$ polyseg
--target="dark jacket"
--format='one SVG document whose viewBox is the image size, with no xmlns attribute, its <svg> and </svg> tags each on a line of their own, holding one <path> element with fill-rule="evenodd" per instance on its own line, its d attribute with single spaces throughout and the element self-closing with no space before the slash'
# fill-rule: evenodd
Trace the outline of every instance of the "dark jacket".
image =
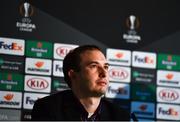
<svg viewBox="0 0 180 122">
<path fill-rule="evenodd" d="M 71 121 L 75 120 L 80 121 L 81 119 L 82 114 L 87 113 L 84 108 L 70 90 L 66 90 L 68 91 L 64 91 L 54 94 L 53 94 L 44 98 L 37 100 L 34 105 L 32 112 L 32 120 L 66 120 Z M 105 99 L 106 98 L 102 98 L 101 101 L 101 105 L 99 115 L 99 119 L 100 121 L 107 120 L 111 121 L 112 120 L 130 120 L 130 114 L 125 111 L 117 106 L 118 105 L 113 104 Z"/>
</svg>

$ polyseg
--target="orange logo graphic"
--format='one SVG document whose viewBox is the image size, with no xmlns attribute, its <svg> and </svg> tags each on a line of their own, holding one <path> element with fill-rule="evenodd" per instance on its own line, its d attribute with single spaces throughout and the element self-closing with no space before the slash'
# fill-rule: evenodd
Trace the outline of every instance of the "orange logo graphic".
<svg viewBox="0 0 180 122">
<path fill-rule="evenodd" d="M 5 96 L 3 97 L 8 101 L 13 100 L 11 99 L 15 96 L 12 94 L 8 94 Z"/>
<path fill-rule="evenodd" d="M 148 106 L 146 104 L 142 104 L 139 108 L 140 110 L 145 111 L 146 110 Z"/>
<path fill-rule="evenodd" d="M 118 58 L 122 58 L 123 57 L 123 53 L 117 53 L 116 56 Z"/>
<path fill-rule="evenodd" d="M 40 61 L 35 64 L 37 66 L 35 67 L 41 68 L 44 64 L 44 62 Z"/>
<path fill-rule="evenodd" d="M 166 78 L 170 80 L 171 79 L 173 78 L 173 74 L 168 74 L 167 73 Z"/>
<path fill-rule="evenodd" d="M 170 108 L 169 111 L 171 115 L 178 116 L 178 112 L 176 111 L 172 108 Z"/>
</svg>

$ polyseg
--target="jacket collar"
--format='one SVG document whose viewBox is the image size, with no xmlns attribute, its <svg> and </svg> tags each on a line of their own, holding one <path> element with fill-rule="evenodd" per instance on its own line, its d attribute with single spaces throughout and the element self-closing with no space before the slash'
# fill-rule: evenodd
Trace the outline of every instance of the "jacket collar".
<svg viewBox="0 0 180 122">
<path fill-rule="evenodd" d="M 65 119 L 70 120 L 81 120 L 85 119 L 82 117 L 87 117 L 88 115 L 88 113 L 80 102 L 76 97 L 71 90 L 68 90 L 63 96 L 63 113 L 65 117 Z M 104 105 L 102 105 L 102 99 L 100 103 L 100 104 L 97 109 L 95 113 L 96 114 L 98 114 L 104 118 L 108 116 L 105 114 L 107 113 L 103 112 L 105 108 L 104 109 Z"/>
</svg>

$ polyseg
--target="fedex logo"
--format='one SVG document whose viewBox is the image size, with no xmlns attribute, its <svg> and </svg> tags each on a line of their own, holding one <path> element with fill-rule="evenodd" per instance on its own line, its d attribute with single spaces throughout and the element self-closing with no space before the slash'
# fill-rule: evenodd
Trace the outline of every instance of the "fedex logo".
<svg viewBox="0 0 180 122">
<path fill-rule="evenodd" d="M 33 105 L 34 104 L 36 100 L 34 100 L 29 97 L 27 97 L 25 102 L 27 103 L 25 104 L 29 104 Z"/>
<path fill-rule="evenodd" d="M 23 107 L 23 108 L 28 109 L 32 109 L 34 104 L 36 100 L 44 97 L 48 95 L 49 94 L 44 94 L 30 93 L 24 93 Z"/>
<path fill-rule="evenodd" d="M 168 115 L 174 116 L 178 116 L 178 112 L 174 109 L 172 108 L 168 108 L 170 109 L 164 110 L 161 106 L 159 109 L 159 114 Z"/>
<path fill-rule="evenodd" d="M 109 85 L 108 89 L 105 96 L 108 98 L 116 98 L 125 99 L 129 99 L 130 95 L 130 88 L 129 84 L 117 83 L 110 82 Z"/>
<path fill-rule="evenodd" d="M 155 69 L 156 67 L 156 54 L 154 53 L 141 52 L 137 51 L 133 51 L 132 56 L 132 66 L 137 67 L 148 68 Z"/>
<path fill-rule="evenodd" d="M 17 39 L 3 38 L 0 38 L 0 53 L 4 54 L 17 55 L 24 55 L 24 49 L 25 47 L 24 44 L 25 46 L 24 41 L 25 40 Z"/>
<path fill-rule="evenodd" d="M 154 60 L 150 57 L 146 56 L 142 58 L 137 56 L 136 55 L 134 59 L 136 60 L 133 60 L 141 63 L 153 64 L 154 62 Z"/>
<path fill-rule="evenodd" d="M 156 115 L 157 113 L 157 118 L 161 119 L 174 120 L 180 120 L 180 106 L 179 105 L 165 104 L 157 104 L 157 110 Z"/>
<path fill-rule="evenodd" d="M 54 61 L 53 62 L 53 75 L 59 77 L 64 77 L 63 71 L 62 67 L 63 69 L 63 62 L 61 61 L 56 60 Z"/>
<path fill-rule="evenodd" d="M 18 43 L 14 43 L 8 44 L 10 45 L 3 43 L 5 42 L 0 42 L 0 48 L 3 48 L 9 50 L 18 50 L 22 51 L 22 49 L 23 51 L 22 46 L 18 45 Z"/>
</svg>

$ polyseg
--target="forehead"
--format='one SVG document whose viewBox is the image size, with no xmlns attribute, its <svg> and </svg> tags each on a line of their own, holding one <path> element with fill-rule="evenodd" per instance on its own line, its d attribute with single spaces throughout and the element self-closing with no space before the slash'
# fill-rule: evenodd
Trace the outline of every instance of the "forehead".
<svg viewBox="0 0 180 122">
<path fill-rule="evenodd" d="M 106 59 L 104 55 L 101 51 L 97 50 L 88 50 L 84 52 L 79 56 L 81 57 L 81 61 L 88 61 L 97 60 L 106 61 Z"/>
</svg>

